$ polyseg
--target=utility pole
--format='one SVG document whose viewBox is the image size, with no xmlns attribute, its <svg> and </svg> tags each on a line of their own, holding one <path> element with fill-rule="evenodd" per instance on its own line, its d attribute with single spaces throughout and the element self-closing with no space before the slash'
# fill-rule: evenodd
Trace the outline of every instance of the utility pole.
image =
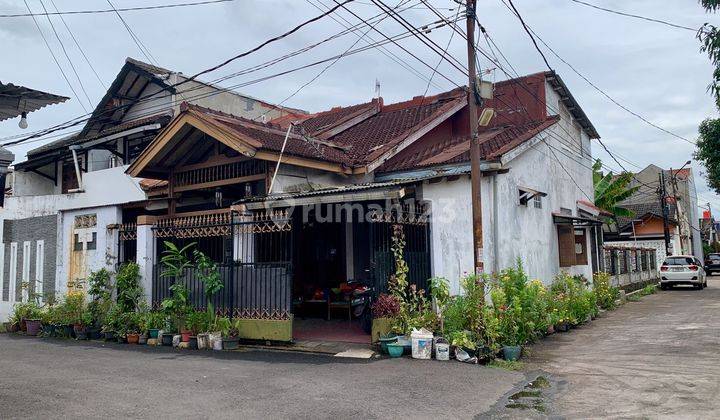
<svg viewBox="0 0 720 420">
<path fill-rule="evenodd" d="M 469 89 L 467 95 L 467 102 L 469 118 L 471 142 L 470 150 L 471 160 L 471 183 L 473 226 L 474 261 L 475 275 L 482 275 L 484 271 L 483 246 L 482 210 L 481 197 L 481 179 L 482 175 L 480 167 L 480 148 L 478 140 L 478 107 L 481 100 L 477 88 L 476 53 L 474 42 L 476 0 L 466 0 L 466 24 Z"/>
<path fill-rule="evenodd" d="M 666 251 L 666 255 L 668 256 L 672 255 L 670 244 L 670 238 L 668 218 L 668 210 L 666 198 L 666 190 L 665 183 L 664 170 L 661 170 L 659 175 L 660 179 L 660 203 L 662 210 L 663 219 L 664 237 Z"/>
<path fill-rule="evenodd" d="M 678 201 L 677 186 L 677 182 L 676 175 L 671 166 L 670 171 L 671 180 L 670 181 L 672 189 L 674 201 L 676 205 L 677 219 L 679 231 L 680 247 L 680 252 L 685 255 L 684 239 L 683 241 L 684 233 L 684 223 L 682 210 L 681 206 Z"/>
</svg>

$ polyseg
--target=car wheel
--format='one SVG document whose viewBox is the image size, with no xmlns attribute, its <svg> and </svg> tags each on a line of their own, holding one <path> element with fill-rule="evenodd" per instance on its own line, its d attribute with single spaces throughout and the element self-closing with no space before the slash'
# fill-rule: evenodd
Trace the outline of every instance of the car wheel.
<svg viewBox="0 0 720 420">
<path fill-rule="evenodd" d="M 667 290 L 668 288 L 668 286 L 664 284 L 661 283 L 660 285 L 660 289 L 663 290 Z"/>
<path fill-rule="evenodd" d="M 694 285 L 695 288 L 699 290 L 702 290 L 703 288 L 703 286 L 701 282 L 700 284 Z"/>
</svg>

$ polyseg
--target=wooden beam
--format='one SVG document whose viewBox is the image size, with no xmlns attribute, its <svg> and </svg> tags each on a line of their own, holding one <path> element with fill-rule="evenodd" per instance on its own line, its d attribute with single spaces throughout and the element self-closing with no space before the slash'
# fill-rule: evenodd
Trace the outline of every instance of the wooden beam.
<svg viewBox="0 0 720 420">
<path fill-rule="evenodd" d="M 199 169 L 233 163 L 241 162 L 250 160 L 247 157 L 243 156 L 234 157 L 230 158 L 220 155 L 218 155 L 204 162 L 189 165 L 179 166 L 176 168 L 176 172 L 182 172 L 190 170 Z"/>
<path fill-rule="evenodd" d="M 241 177 L 227 179 L 215 181 L 179 186 L 174 187 L 174 192 L 179 192 L 212 188 L 220 186 L 236 184 L 245 182 L 249 182 L 263 180 L 265 179 L 265 173 L 262 174 L 252 175 Z"/>
<path fill-rule="evenodd" d="M 351 174 L 354 172 L 349 168 L 345 167 L 344 165 L 326 162 L 293 156 L 283 155 L 282 158 L 282 164 L 288 164 L 317 169 L 343 174 Z M 279 159 L 279 154 L 275 152 L 259 151 L 253 156 L 257 159 L 265 160 L 275 162 Z"/>
</svg>

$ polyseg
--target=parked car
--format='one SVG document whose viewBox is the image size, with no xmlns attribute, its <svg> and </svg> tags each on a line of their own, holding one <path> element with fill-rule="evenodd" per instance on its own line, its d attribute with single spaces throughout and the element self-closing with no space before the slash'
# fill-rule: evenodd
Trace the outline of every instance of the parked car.
<svg viewBox="0 0 720 420">
<path fill-rule="evenodd" d="M 707 275 L 711 275 L 714 273 L 720 273 L 720 253 L 709 253 L 705 261 L 705 270 Z"/>
<path fill-rule="evenodd" d="M 707 282 L 704 267 L 700 260 L 693 256 L 683 255 L 666 257 L 660 269 L 661 279 L 661 289 L 665 290 L 675 285 L 693 285 L 696 289 L 701 289 L 707 286 Z"/>
</svg>

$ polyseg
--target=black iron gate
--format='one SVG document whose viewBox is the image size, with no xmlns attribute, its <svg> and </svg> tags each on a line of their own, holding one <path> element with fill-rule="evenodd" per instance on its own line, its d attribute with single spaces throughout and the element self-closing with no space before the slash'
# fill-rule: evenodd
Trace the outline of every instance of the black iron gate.
<svg viewBox="0 0 720 420">
<path fill-rule="evenodd" d="M 228 316 L 255 319 L 289 319 L 291 306 L 292 274 L 291 252 L 292 246 L 292 226 L 286 210 L 241 214 L 228 212 L 216 214 L 211 217 L 176 218 L 162 220 L 152 230 L 157 241 L 170 241 L 179 246 L 196 243 L 197 248 L 217 262 L 224 288 L 213 297 L 213 305 L 218 313 Z M 163 300 L 171 295 L 170 286 L 180 281 L 188 288 L 192 305 L 199 310 L 204 309 L 207 301 L 199 274 L 196 269 L 187 269 L 178 279 L 164 275 L 159 255 L 154 269 L 152 295 L 153 306 L 158 307 Z M 157 249 L 162 250 L 160 242 Z"/>
<path fill-rule="evenodd" d="M 372 275 L 375 289 L 378 293 L 387 292 L 387 282 L 395 272 L 395 262 L 392 250 L 393 238 L 393 226 L 401 225 L 405 240 L 404 257 L 409 269 L 408 276 L 408 284 L 414 284 L 419 289 L 427 290 L 429 286 L 428 281 L 431 275 L 430 252 L 429 216 L 425 213 L 425 208 L 420 206 L 399 206 L 391 210 L 377 210 L 372 212 L 370 216 L 370 250 Z"/>
</svg>

